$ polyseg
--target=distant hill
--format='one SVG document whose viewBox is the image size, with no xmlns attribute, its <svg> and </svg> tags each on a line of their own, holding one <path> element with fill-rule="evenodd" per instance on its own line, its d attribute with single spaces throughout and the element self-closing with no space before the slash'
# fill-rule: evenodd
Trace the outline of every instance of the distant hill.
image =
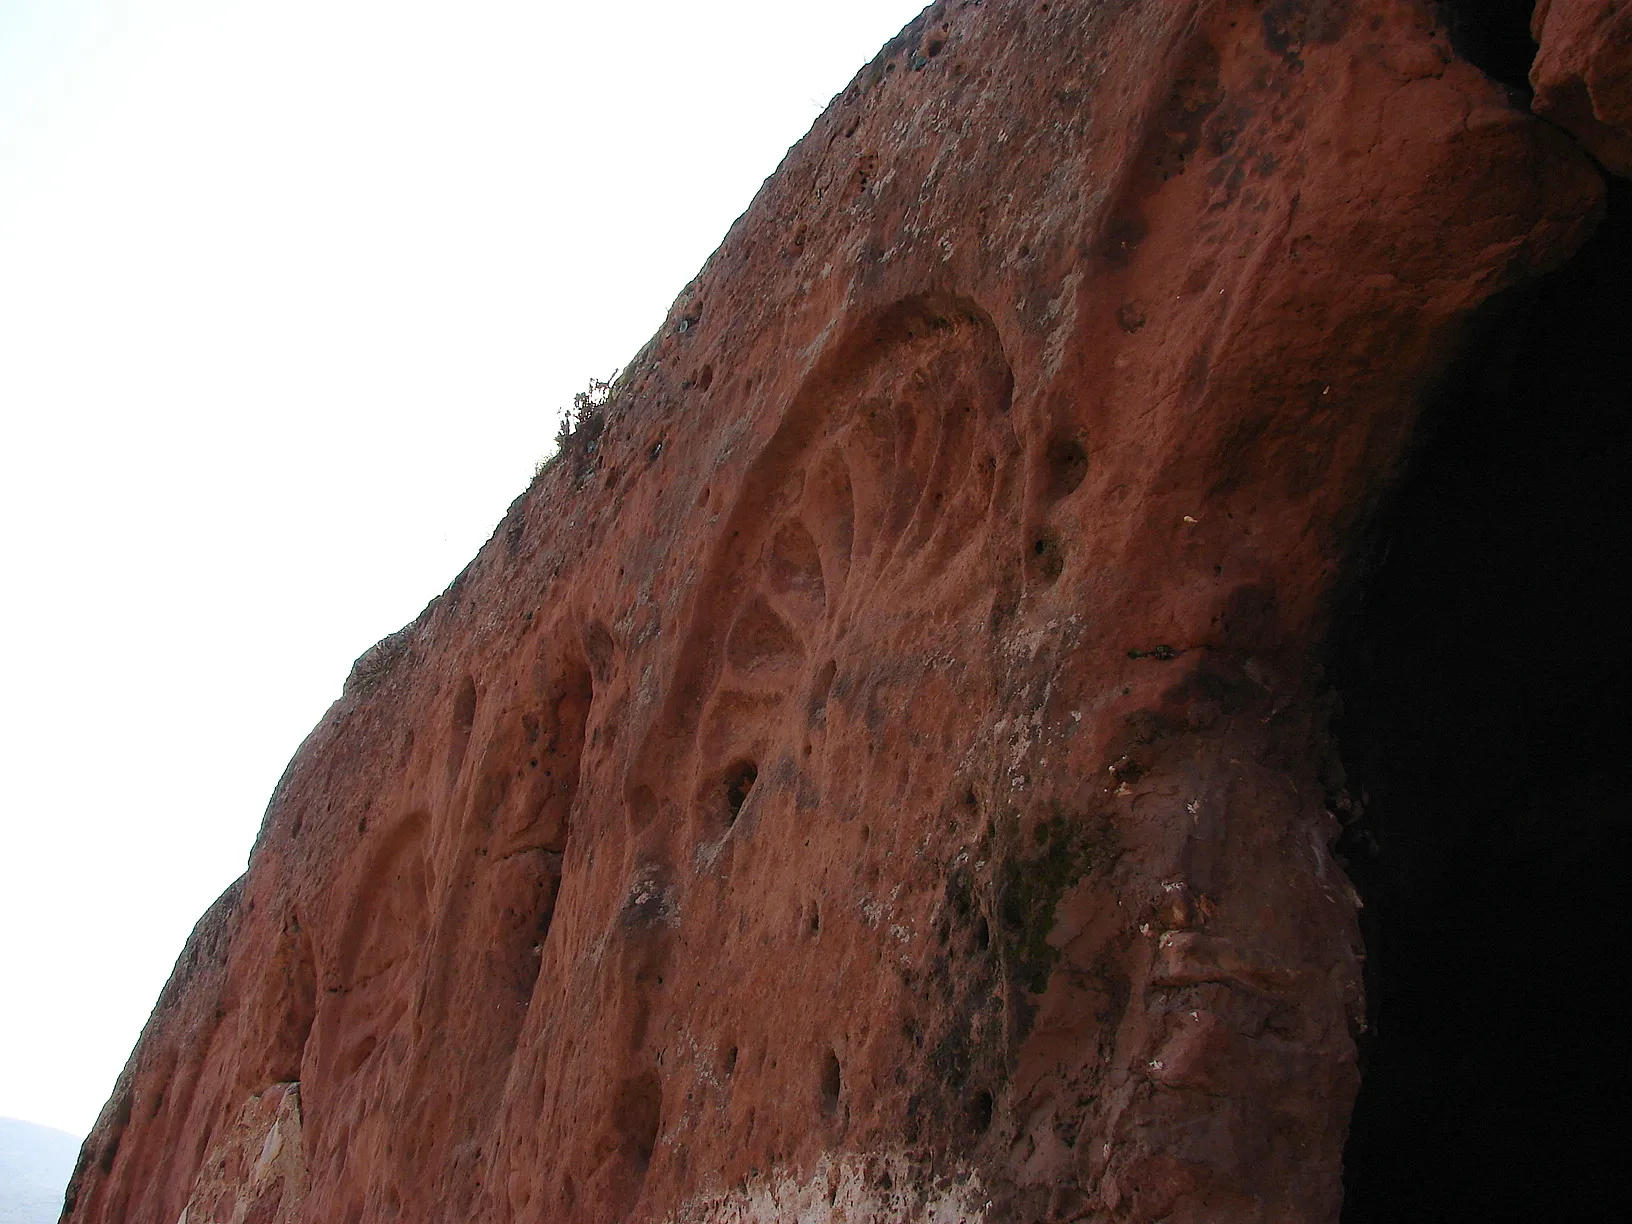
<svg viewBox="0 0 1632 1224">
<path fill-rule="evenodd" d="M 11 1118 L 0 1118 L 0 1224 L 56 1224 L 62 1208 L 63 1194 L 77 1158 L 81 1140 L 65 1132 Z"/>
</svg>

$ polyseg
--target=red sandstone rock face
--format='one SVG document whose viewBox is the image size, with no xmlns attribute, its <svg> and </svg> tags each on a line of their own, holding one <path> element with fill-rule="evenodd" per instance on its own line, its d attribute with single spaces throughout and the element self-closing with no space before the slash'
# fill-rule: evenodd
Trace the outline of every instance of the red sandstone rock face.
<svg viewBox="0 0 1632 1224">
<path fill-rule="evenodd" d="M 1632 4 L 1624 0 L 1537 0 L 1531 30 L 1540 48 L 1530 75 L 1535 90 L 1534 109 L 1574 133 L 1606 168 L 1621 176 L 1632 177 Z"/>
<path fill-rule="evenodd" d="M 1451 52 L 1419 3 L 997 1 L 933 6 L 865 69 L 790 155 L 627 373 L 606 413 L 515 504 L 483 552 L 417 622 L 368 652 L 274 794 L 248 873 L 203 920 L 87 1147 L 68 1218 L 85 1223 L 246 1219 L 551 1221 L 845 1219 L 1334 1220 L 1361 1007 L 1354 894 L 1327 853 L 1336 791 L 1314 659 L 1345 541 L 1387 481 L 1429 383 L 1475 305 L 1568 254 L 1594 221 L 1602 187 L 1584 156 Z M 299 1168 L 258 1163 L 277 1131 Z"/>
</svg>

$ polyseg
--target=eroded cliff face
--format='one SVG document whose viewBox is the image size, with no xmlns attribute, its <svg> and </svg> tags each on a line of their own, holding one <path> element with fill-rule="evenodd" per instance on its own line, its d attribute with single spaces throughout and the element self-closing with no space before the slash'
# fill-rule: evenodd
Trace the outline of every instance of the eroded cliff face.
<svg viewBox="0 0 1632 1224">
<path fill-rule="evenodd" d="M 605 411 L 517 501 L 485 549 L 419 620 L 368 652 L 274 794 L 246 876 L 203 920 L 88 1145 L 67 1215 L 74 1221 L 875 1220 L 1335 1221 L 1364 1014 L 1355 892 L 1330 853 L 1343 793 L 1319 666 L 1336 577 L 1475 307 L 1566 258 L 1602 214 L 1602 180 L 1575 144 L 1454 53 L 1427 6 L 1407 0 L 991 0 L 933 5 L 858 76 L 787 159 L 627 372 Z"/>
</svg>

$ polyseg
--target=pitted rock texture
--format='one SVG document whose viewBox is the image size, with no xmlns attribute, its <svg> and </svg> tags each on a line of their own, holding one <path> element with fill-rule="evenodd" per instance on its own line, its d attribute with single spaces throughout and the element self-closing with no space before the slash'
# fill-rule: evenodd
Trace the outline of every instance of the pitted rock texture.
<svg viewBox="0 0 1632 1224">
<path fill-rule="evenodd" d="M 367 653 L 275 792 L 246 875 L 201 924 L 84 1153 L 69 1220 L 169 1224 L 223 1187 L 218 1156 L 250 1105 L 298 1081 L 305 1220 L 847 1220 L 1334 1221 L 1362 1010 L 1354 893 L 1328 853 L 1334 774 L 1316 660 L 1345 546 L 1393 474 L 1420 402 L 1480 302 L 1565 258 L 1598 217 L 1602 182 L 1573 143 L 1453 54 L 1428 8 L 1411 0 L 1056 0 L 934 4 L 863 71 L 785 161 L 592 420 L 520 499 L 478 557 L 416 622 Z"/>
<path fill-rule="evenodd" d="M 1569 129 L 1608 170 L 1624 177 L 1632 177 L 1632 4 L 1624 0 L 1538 0 L 1532 20 L 1532 33 L 1540 48 L 1531 71 L 1535 111 Z"/>
</svg>

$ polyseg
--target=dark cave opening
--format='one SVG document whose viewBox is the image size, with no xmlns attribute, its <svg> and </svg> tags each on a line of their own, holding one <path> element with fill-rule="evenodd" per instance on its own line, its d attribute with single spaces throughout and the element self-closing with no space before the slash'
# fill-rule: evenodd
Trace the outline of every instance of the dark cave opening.
<svg viewBox="0 0 1632 1224">
<path fill-rule="evenodd" d="M 1537 47 L 1529 28 L 1536 0 L 1438 0 L 1438 10 L 1456 52 L 1492 77 L 1527 96 L 1531 93 L 1528 76 Z"/>
<path fill-rule="evenodd" d="M 1336 728 L 1350 794 L 1362 799 L 1337 848 L 1363 899 L 1370 1025 L 1361 1042 L 1362 1083 L 1345 1158 L 1345 1224 L 1624 1218 L 1632 1201 L 1632 1064 L 1622 1044 L 1631 1005 L 1622 916 L 1632 844 L 1628 598 L 1617 582 L 1632 556 L 1632 185 L 1614 185 L 1608 219 L 1585 248 L 1558 273 L 1490 307 L 1428 411 L 1419 449 L 1380 523 L 1336 623 L 1329 674 L 1343 701 Z"/>
</svg>

